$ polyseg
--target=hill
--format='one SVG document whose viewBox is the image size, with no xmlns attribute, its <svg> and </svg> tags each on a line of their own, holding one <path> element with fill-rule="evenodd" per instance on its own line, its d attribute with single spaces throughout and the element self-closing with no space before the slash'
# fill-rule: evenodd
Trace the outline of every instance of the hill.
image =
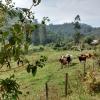
<svg viewBox="0 0 100 100">
<path fill-rule="evenodd" d="M 98 38 L 100 38 L 100 28 L 95 28 L 90 32 L 87 34 L 91 34 Z"/>
<path fill-rule="evenodd" d="M 51 24 L 47 26 L 47 31 L 50 32 L 56 33 L 59 34 L 67 35 L 67 36 L 71 35 L 75 32 L 73 23 L 63 23 L 65 24 L 61 24 L 55 25 Z M 81 26 L 81 33 L 84 34 L 93 34 L 100 35 L 100 28 L 95 28 L 89 25 L 85 24 L 82 23 Z"/>
</svg>

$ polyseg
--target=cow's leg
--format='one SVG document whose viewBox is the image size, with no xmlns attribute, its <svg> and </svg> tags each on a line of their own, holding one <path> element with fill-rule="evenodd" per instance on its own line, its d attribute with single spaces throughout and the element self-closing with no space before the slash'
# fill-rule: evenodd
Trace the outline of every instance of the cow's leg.
<svg viewBox="0 0 100 100">
<path fill-rule="evenodd" d="M 65 63 L 64 68 L 67 68 L 67 64 L 66 65 Z"/>
<path fill-rule="evenodd" d="M 80 62 L 81 64 L 81 60 L 79 60 Z"/>
<path fill-rule="evenodd" d="M 67 61 L 67 65 L 69 68 L 70 64 L 70 61 Z"/>
<path fill-rule="evenodd" d="M 68 61 L 68 66 L 69 68 L 69 64 L 70 64 Z"/>
<path fill-rule="evenodd" d="M 61 69 L 63 69 L 63 64 L 61 64 Z"/>
</svg>

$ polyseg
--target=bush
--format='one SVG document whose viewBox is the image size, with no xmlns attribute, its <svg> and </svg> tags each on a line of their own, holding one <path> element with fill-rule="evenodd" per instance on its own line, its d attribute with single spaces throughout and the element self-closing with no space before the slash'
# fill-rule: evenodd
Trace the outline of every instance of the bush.
<svg viewBox="0 0 100 100">
<path fill-rule="evenodd" d="M 38 48 L 33 48 L 34 53 L 35 52 L 39 52 L 44 51 L 44 47 L 40 47 Z"/>
<path fill-rule="evenodd" d="M 40 47 L 39 49 L 40 51 L 44 51 L 44 47 Z"/>
<path fill-rule="evenodd" d="M 85 38 L 84 42 L 90 44 L 91 44 L 92 40 L 93 42 L 94 36 L 89 36 L 85 37 Z"/>
<path fill-rule="evenodd" d="M 54 50 L 70 50 L 72 45 L 72 43 L 70 42 L 68 43 L 56 43 L 53 47 Z"/>
</svg>

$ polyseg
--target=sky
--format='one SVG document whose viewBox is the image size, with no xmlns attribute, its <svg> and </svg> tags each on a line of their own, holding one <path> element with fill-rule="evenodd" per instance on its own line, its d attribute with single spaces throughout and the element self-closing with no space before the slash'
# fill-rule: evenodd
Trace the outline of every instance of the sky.
<svg viewBox="0 0 100 100">
<path fill-rule="evenodd" d="M 75 16 L 79 14 L 81 18 L 81 23 L 85 23 L 91 25 L 95 27 L 100 27 L 100 0 L 41 0 L 41 3 L 37 6 L 32 8 L 32 10 L 35 14 L 35 18 L 39 20 L 40 21 L 41 21 L 43 17 L 49 17 L 50 21 L 49 23 L 58 24 L 69 23 L 74 21 Z M 16 4 L 17 7 L 28 8 L 32 5 L 32 0 L 13 0 Z"/>
</svg>

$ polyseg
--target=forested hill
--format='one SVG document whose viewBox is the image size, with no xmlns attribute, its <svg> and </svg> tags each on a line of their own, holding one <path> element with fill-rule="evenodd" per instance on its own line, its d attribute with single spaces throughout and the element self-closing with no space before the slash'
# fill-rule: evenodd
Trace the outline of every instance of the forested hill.
<svg viewBox="0 0 100 100">
<path fill-rule="evenodd" d="M 47 32 L 48 33 L 54 33 L 68 35 L 68 36 L 74 33 L 75 33 L 74 27 L 73 23 L 65 23 L 63 24 L 54 25 L 52 24 L 46 26 Z M 99 28 L 95 28 L 89 25 L 85 24 L 81 24 L 81 33 L 84 34 L 95 34 L 100 36 L 100 26 Z M 1 27 L 3 28 L 1 29 L 7 30 L 5 29 L 9 30 L 7 29 L 12 26 L 14 23 L 18 21 L 18 18 L 16 17 L 12 19 L 9 19 L 8 23 L 9 22 L 6 26 Z"/>
<path fill-rule="evenodd" d="M 73 23 L 63 23 L 65 24 L 55 25 L 51 24 L 47 26 L 47 31 L 53 33 L 62 34 L 66 35 L 73 34 L 75 32 Z M 100 28 L 93 28 L 92 26 L 85 24 L 81 24 L 81 33 L 84 34 L 91 34 L 89 33 L 94 34 L 100 34 Z"/>
</svg>

